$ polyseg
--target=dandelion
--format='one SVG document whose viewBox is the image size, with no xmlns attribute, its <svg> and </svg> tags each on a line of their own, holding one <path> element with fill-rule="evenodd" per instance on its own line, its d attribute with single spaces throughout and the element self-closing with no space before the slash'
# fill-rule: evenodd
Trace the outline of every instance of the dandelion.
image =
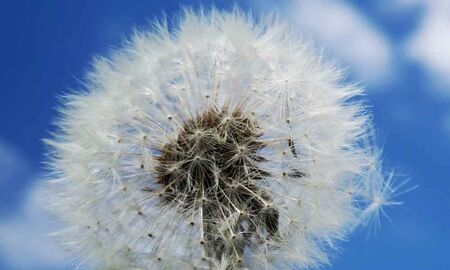
<svg viewBox="0 0 450 270">
<path fill-rule="evenodd" d="M 89 75 L 85 91 L 67 96 L 58 122 L 59 130 L 47 143 L 51 148 L 48 164 L 52 173 L 47 190 L 49 209 L 67 226 L 58 233 L 64 246 L 84 263 L 96 269 L 287 269 L 295 267 L 311 267 L 329 263 L 330 251 L 358 225 L 372 218 L 384 204 L 392 204 L 392 183 L 389 178 L 386 186 L 378 166 L 380 160 L 374 145 L 363 143 L 372 136 L 371 117 L 365 107 L 354 98 L 362 94 L 361 87 L 342 84 L 342 72 L 334 66 L 323 61 L 308 44 L 294 38 L 285 25 L 272 17 L 256 21 L 239 11 L 221 12 L 214 9 L 208 12 L 185 11 L 174 30 L 169 31 L 166 22 L 155 23 L 152 32 L 139 32 L 121 49 L 116 51 L 108 58 L 97 58 Z"/>
</svg>

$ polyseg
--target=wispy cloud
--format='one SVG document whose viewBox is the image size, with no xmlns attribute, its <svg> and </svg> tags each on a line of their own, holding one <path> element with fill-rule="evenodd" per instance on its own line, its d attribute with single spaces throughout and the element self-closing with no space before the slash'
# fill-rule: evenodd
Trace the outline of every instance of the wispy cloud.
<svg viewBox="0 0 450 270">
<path fill-rule="evenodd" d="M 63 269 L 68 266 L 68 260 L 62 253 L 58 247 L 48 235 L 48 233 L 55 229 L 55 224 L 51 223 L 42 209 L 42 200 L 40 188 L 35 186 L 29 190 L 25 198 L 23 205 L 19 206 L 17 214 L 5 220 L 0 223 L 0 253 L 8 266 L 12 269 L 22 270 L 31 269 Z"/>
<path fill-rule="evenodd" d="M 48 235 L 48 233 L 55 229 L 55 224 L 51 223 L 42 207 L 41 189 L 38 185 L 29 183 L 33 176 L 29 168 L 27 160 L 13 145 L 0 140 L 0 187 L 2 190 L 2 194 L 14 193 L 16 196 L 21 193 L 25 192 L 24 196 L 18 196 L 25 201 L 15 200 L 11 203 L 11 198 L 6 198 L 6 206 L 12 209 L 3 212 L 0 218 L 0 265 L 6 265 L 8 269 L 20 270 L 35 269 L 66 269 L 68 260 Z M 11 189 L 21 189 L 13 183 L 22 180 L 20 178 L 29 178 L 27 182 L 30 187 L 25 191 L 14 191 Z"/>
<path fill-rule="evenodd" d="M 406 6 L 413 5 L 422 5 L 425 11 L 424 15 L 420 23 L 418 28 L 407 41 L 406 45 L 408 56 L 422 64 L 426 69 L 431 80 L 438 89 L 447 89 L 450 84 L 450 14 L 450 2 L 447 0 L 421 0 L 423 1 L 416 0 L 411 3 L 404 0 Z M 446 90 L 445 93 L 450 95 L 450 91 Z"/>
<path fill-rule="evenodd" d="M 450 136 L 450 113 L 447 113 L 447 114 L 443 116 L 441 123 L 442 124 L 442 128 L 446 133 L 447 134 Z"/>
<path fill-rule="evenodd" d="M 392 48 L 390 40 L 372 23 L 360 13 L 360 11 L 350 4 L 341 1 L 323 0 L 300 0 L 298 1 L 291 1 L 287 4 L 280 6 L 279 10 L 282 16 L 286 18 L 299 32 L 304 37 L 308 40 L 312 40 L 319 44 L 345 67 L 348 66 L 352 75 L 357 79 L 371 86 L 375 87 L 383 85 L 391 80 L 393 71 Z M 255 6 L 264 8 L 270 7 L 266 2 L 258 1 L 254 1 Z"/>
<path fill-rule="evenodd" d="M 7 182 L 12 181 L 15 176 L 20 173 L 21 174 L 27 173 L 29 169 L 28 167 L 28 163 L 20 152 L 12 144 L 8 143 L 0 138 L 0 187 L 7 184 Z"/>
<path fill-rule="evenodd" d="M 288 10 L 289 16 L 296 24 L 302 32 L 324 44 L 328 48 L 346 64 L 350 66 L 350 72 L 371 85 L 379 85 L 390 79 L 389 77 L 392 71 L 392 51 L 390 43 L 388 39 L 354 7 L 341 1 L 317 0 L 319 1 L 298 1 Z"/>
</svg>

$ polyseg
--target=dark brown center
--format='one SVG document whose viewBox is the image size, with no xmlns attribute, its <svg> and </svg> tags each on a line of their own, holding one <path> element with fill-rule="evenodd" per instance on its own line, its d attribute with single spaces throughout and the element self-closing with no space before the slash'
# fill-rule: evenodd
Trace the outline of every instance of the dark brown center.
<svg viewBox="0 0 450 270">
<path fill-rule="evenodd" d="M 277 236 L 279 213 L 271 204 L 271 199 L 267 193 L 257 186 L 257 181 L 269 176 L 268 172 L 258 167 L 258 164 L 266 160 L 258 153 L 266 146 L 261 140 L 262 133 L 256 122 L 251 115 L 244 114 L 239 108 L 235 110 L 212 108 L 186 122 L 175 140 L 165 144 L 160 150 L 161 154 L 157 159 L 159 164 L 156 169 L 157 181 L 162 187 L 160 194 L 167 203 L 173 204 L 184 212 L 195 211 L 201 214 L 202 238 L 200 242 L 204 247 L 208 257 L 213 257 L 220 259 L 225 256 L 234 260 L 236 265 L 240 262 L 245 247 L 257 242 L 264 241 L 268 238 Z M 196 225 L 194 220 L 191 225 Z"/>
</svg>

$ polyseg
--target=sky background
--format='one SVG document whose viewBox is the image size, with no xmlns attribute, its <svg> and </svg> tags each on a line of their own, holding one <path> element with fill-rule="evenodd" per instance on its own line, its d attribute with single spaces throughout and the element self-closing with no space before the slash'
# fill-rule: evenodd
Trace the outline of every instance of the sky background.
<svg viewBox="0 0 450 270">
<path fill-rule="evenodd" d="M 386 0 L 372 1 L 300 0 L 296 1 L 272 0 L 236 1 L 242 8 L 262 15 L 275 9 L 302 38 L 313 41 L 329 59 L 337 60 L 348 72 L 348 82 L 358 82 L 366 88 L 368 104 L 373 112 L 380 143 L 384 145 L 385 167 L 395 169 L 402 179 L 410 178 L 409 185 L 419 187 L 401 196 L 404 205 L 386 209 L 390 218 L 381 218 L 381 228 L 374 234 L 363 228 L 356 231 L 336 254 L 329 269 L 349 270 L 354 269 L 432 269 L 450 269 L 450 84 L 450 0 Z M 70 89 L 77 89 L 94 56 L 107 54 L 111 49 L 118 48 L 134 28 L 144 29 L 150 20 L 165 12 L 169 19 L 178 14 L 181 5 L 209 7 L 212 3 L 221 8 L 230 9 L 235 1 L 93 1 L 46 1 L 3 1 L 0 15 L 0 270 L 41 269 L 74 269 L 70 258 L 64 255 L 46 234 L 55 228 L 41 208 L 42 200 L 37 183 L 42 177 L 45 148 L 42 141 L 54 128 L 51 124 L 55 118 L 59 95 Z"/>
</svg>

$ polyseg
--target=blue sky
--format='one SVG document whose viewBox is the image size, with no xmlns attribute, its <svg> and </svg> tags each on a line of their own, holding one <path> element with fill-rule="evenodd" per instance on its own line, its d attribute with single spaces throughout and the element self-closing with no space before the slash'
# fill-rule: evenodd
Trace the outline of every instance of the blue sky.
<svg viewBox="0 0 450 270">
<path fill-rule="evenodd" d="M 328 269 L 450 269 L 450 210 L 450 15 L 450 3 L 445 0 L 316 1 L 254 0 L 237 2 L 242 8 L 253 10 L 256 15 L 276 9 L 301 37 L 313 41 L 331 59 L 335 59 L 348 70 L 348 81 L 361 83 L 367 90 L 367 101 L 372 110 L 380 141 L 384 146 L 386 166 L 394 169 L 402 176 L 410 179 L 409 185 L 420 187 L 401 196 L 402 206 L 386 209 L 389 217 L 381 219 L 381 227 L 376 234 L 369 234 L 366 229 L 359 229 L 344 243 Z M 231 8 L 232 1 L 34 1 L 5 1 L 0 12 L 0 79 L 2 95 L 0 108 L 0 269 L 71 269 L 70 260 L 44 235 L 57 225 L 50 222 L 40 208 L 42 199 L 35 183 L 41 178 L 45 148 L 41 140 L 53 129 L 51 122 L 55 119 L 58 96 L 70 89 L 78 88 L 92 58 L 118 47 L 134 28 L 144 29 L 149 20 L 166 12 L 169 18 L 177 14 L 181 4 L 194 6 L 214 4 L 220 8 Z"/>
</svg>

